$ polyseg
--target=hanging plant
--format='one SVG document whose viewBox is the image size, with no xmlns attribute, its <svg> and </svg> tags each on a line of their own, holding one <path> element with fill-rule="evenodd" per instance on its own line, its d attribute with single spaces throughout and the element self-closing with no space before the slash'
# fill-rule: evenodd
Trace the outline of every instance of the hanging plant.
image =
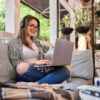
<svg viewBox="0 0 100 100">
<path fill-rule="evenodd" d="M 62 19 L 62 27 L 70 27 L 70 21 L 71 23 L 70 18 L 70 14 L 66 14 L 68 15 L 64 15 L 64 17 Z"/>
<path fill-rule="evenodd" d="M 76 31 L 80 33 L 87 33 L 89 31 L 91 23 L 91 13 L 85 9 L 81 10 L 77 10 L 75 15 L 76 21 L 75 20 Z"/>
<path fill-rule="evenodd" d="M 70 14 L 68 14 L 64 16 L 62 20 L 62 25 L 63 23 L 61 31 L 63 35 L 64 34 L 65 36 L 65 34 L 69 35 L 71 32 L 72 34 L 73 28 L 70 27 Z"/>
</svg>

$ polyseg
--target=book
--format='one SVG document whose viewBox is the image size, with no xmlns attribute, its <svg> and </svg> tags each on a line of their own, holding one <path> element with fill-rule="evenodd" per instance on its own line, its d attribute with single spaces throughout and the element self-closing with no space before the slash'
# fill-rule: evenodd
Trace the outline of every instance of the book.
<svg viewBox="0 0 100 100">
<path fill-rule="evenodd" d="M 95 91 L 91 90 L 93 91 L 89 90 L 83 90 L 82 93 L 83 93 L 97 97 L 100 97 L 100 92 Z"/>
<path fill-rule="evenodd" d="M 91 85 L 81 85 L 76 88 L 79 90 L 85 90 L 83 91 L 87 90 L 86 91 L 99 92 L 100 94 L 100 87 L 99 86 Z"/>
</svg>

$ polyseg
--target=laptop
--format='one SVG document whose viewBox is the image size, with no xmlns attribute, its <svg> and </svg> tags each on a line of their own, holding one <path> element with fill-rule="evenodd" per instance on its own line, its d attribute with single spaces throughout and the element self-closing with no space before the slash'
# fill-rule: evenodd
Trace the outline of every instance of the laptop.
<svg viewBox="0 0 100 100">
<path fill-rule="evenodd" d="M 66 65 L 66 64 L 70 65 L 71 61 L 72 55 L 74 44 L 73 42 L 62 39 L 56 39 L 54 50 L 54 51 L 52 59 L 51 65 L 39 65 L 39 67 L 43 67 L 50 66 L 57 67 Z"/>
</svg>

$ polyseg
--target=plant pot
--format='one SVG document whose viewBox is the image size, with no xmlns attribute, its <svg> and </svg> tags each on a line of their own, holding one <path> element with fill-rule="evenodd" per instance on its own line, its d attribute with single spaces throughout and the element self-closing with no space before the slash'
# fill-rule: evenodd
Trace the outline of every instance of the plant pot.
<svg viewBox="0 0 100 100">
<path fill-rule="evenodd" d="M 88 26 L 80 26 L 76 28 L 76 31 L 80 33 L 81 34 L 87 33 L 89 31 L 90 27 Z"/>
<path fill-rule="evenodd" d="M 81 0 L 86 3 L 90 1 L 91 0 Z"/>
<path fill-rule="evenodd" d="M 65 34 L 63 35 L 67 34 L 68 35 L 72 33 L 73 29 L 74 28 L 68 27 L 63 28 L 61 30 L 62 34 Z"/>
<path fill-rule="evenodd" d="M 95 44 L 95 48 L 96 50 L 100 50 L 100 44 Z"/>
<path fill-rule="evenodd" d="M 80 1 L 83 7 L 84 6 L 90 6 L 92 4 L 92 0 L 80 0 Z"/>
<path fill-rule="evenodd" d="M 99 18 L 100 16 L 100 10 L 98 10 L 97 12 L 96 10 L 96 14 Z"/>
</svg>

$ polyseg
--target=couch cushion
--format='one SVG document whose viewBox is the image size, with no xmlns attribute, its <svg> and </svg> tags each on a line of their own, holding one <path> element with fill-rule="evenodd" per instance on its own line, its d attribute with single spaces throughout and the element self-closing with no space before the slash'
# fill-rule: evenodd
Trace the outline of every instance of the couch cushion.
<svg viewBox="0 0 100 100">
<path fill-rule="evenodd" d="M 16 77 L 15 72 L 9 60 L 8 53 L 8 44 L 0 43 L 0 49 L 1 47 L 0 52 L 0 81 L 3 82 L 11 82 L 15 81 Z"/>
<path fill-rule="evenodd" d="M 92 51 L 90 50 L 83 50 L 85 51 L 81 50 L 77 50 L 73 51 L 71 62 L 72 72 L 73 70 L 72 75 L 72 77 L 80 77 L 86 79 L 93 79 L 93 72 L 94 74 L 93 68 L 93 64 L 92 57 L 93 59 L 92 55 Z M 46 58 L 51 60 L 52 59 L 53 51 L 52 49 L 50 50 L 46 53 Z"/>
<path fill-rule="evenodd" d="M 87 79 L 92 79 L 93 77 L 93 65 L 92 56 L 92 52 L 89 50 L 80 51 L 76 50 L 77 51 L 73 51 L 71 63 L 73 74 L 72 72 L 72 77 L 81 77 Z"/>
</svg>

